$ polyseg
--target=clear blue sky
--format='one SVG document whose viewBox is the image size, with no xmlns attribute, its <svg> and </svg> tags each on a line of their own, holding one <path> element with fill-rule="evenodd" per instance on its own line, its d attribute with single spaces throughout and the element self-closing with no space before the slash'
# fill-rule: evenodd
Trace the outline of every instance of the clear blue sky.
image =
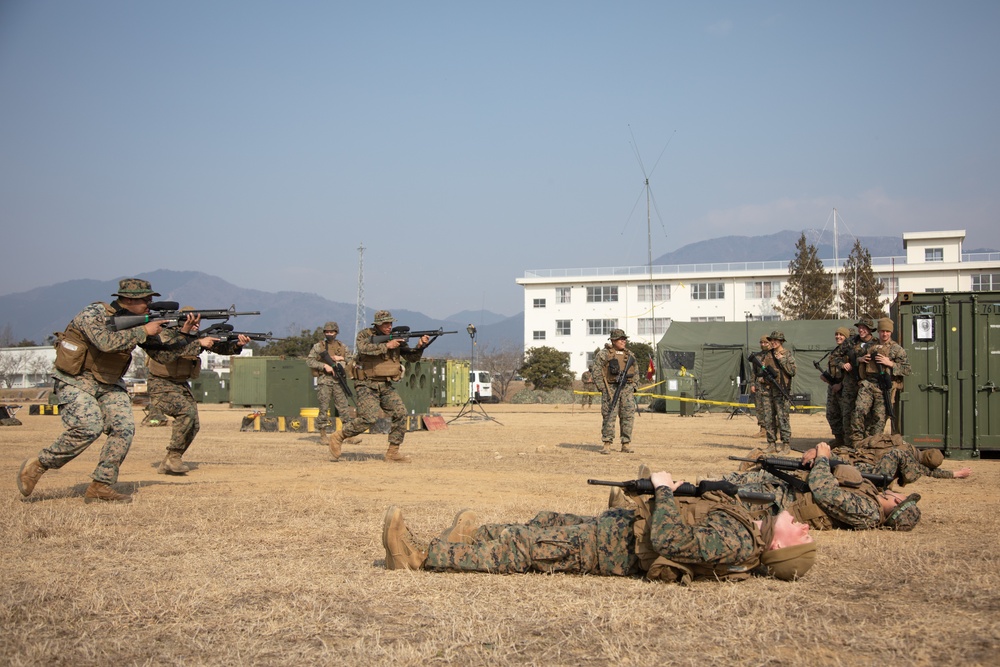
<svg viewBox="0 0 1000 667">
<path fill-rule="evenodd" d="M 967 229 L 966 249 L 1000 246 L 1000 38 L 1000 2 L 446 2 L 0 0 L 0 294 L 81 278 L 105 279 L 157 269 L 200 270 L 249 289 L 306 291 L 351 304 L 357 299 L 358 246 L 363 244 L 367 306 L 409 308 L 437 318 L 466 308 L 512 315 L 523 308 L 522 291 L 513 281 L 527 269 L 643 265 L 648 255 L 644 177 L 648 174 L 654 204 L 651 228 L 653 257 L 706 238 L 825 227 L 835 206 L 845 227 L 856 235 L 899 235 L 905 231 Z"/>
</svg>

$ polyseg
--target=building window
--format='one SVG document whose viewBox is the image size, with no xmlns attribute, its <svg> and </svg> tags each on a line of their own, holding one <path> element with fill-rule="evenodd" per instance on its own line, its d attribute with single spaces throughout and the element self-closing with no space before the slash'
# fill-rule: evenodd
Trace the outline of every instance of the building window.
<svg viewBox="0 0 1000 667">
<path fill-rule="evenodd" d="M 881 292 L 881 296 L 887 297 L 891 300 L 898 294 L 899 288 L 899 278 L 894 276 L 892 277 L 880 278 L 883 285 L 883 288 Z"/>
<path fill-rule="evenodd" d="M 655 284 L 651 285 L 647 284 L 638 284 L 638 302 L 658 302 L 669 301 L 671 296 L 670 284 Z"/>
<path fill-rule="evenodd" d="M 943 248 L 925 248 L 925 262 L 943 262 Z"/>
<path fill-rule="evenodd" d="M 592 367 L 594 360 L 595 355 L 594 352 L 586 352 L 586 368 L 589 369 Z"/>
<path fill-rule="evenodd" d="M 592 320 L 587 320 L 587 331 L 588 335 L 609 335 L 612 329 L 618 328 L 618 324 L 616 319 L 594 319 Z"/>
<path fill-rule="evenodd" d="M 722 317 L 692 317 L 691 322 L 699 323 L 712 322 L 724 322 L 726 318 Z"/>
<path fill-rule="evenodd" d="M 567 287 L 557 287 L 556 290 L 556 302 L 559 304 L 567 304 L 571 303 L 571 288 Z"/>
<path fill-rule="evenodd" d="M 971 276 L 972 280 L 972 291 L 985 291 L 1000 290 L 1000 274 L 995 273 L 993 274 L 975 274 Z"/>
<path fill-rule="evenodd" d="M 934 288 L 927 288 L 925 291 L 928 293 L 942 293 L 944 292 L 944 288 L 936 287 Z"/>
<path fill-rule="evenodd" d="M 751 299 L 765 299 L 776 298 L 780 293 L 780 282 L 776 281 L 749 281 L 745 283 L 746 292 L 744 298 Z"/>
<path fill-rule="evenodd" d="M 546 332 L 543 330 L 534 330 L 533 333 L 533 340 L 538 341 L 544 341 L 546 338 Z"/>
<path fill-rule="evenodd" d="M 656 336 L 661 336 L 665 333 L 670 322 L 670 317 L 656 318 L 638 318 L 637 323 L 637 335 L 649 337 Z"/>
<path fill-rule="evenodd" d="M 533 299 L 533 308 L 546 308 L 546 299 L 542 298 Z"/>
<path fill-rule="evenodd" d="M 694 300 L 718 300 L 725 299 L 725 284 L 720 281 L 715 283 L 695 283 L 691 285 L 691 298 Z"/>
<path fill-rule="evenodd" d="M 556 320 L 555 325 L 555 335 L 560 336 L 571 336 L 571 320 Z"/>
<path fill-rule="evenodd" d="M 597 286 L 595 287 L 587 287 L 587 303 L 600 302 L 618 302 L 618 286 Z"/>
</svg>

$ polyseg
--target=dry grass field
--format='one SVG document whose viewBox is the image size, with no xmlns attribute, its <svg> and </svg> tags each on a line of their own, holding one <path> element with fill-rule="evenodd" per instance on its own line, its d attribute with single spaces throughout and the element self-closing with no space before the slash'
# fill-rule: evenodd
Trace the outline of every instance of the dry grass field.
<svg viewBox="0 0 1000 667">
<path fill-rule="evenodd" d="M 486 410 L 501 423 L 463 418 L 442 431 L 409 433 L 402 449 L 414 458 L 412 465 L 383 464 L 386 436 L 368 435 L 334 464 L 315 434 L 239 432 L 243 411 L 204 405 L 201 433 L 186 458 L 196 469 L 185 477 L 156 475 L 170 429 L 139 427 L 117 487 L 136 494 L 132 505 L 86 505 L 81 499 L 103 439 L 63 470 L 47 472 L 30 498 L 22 499 L 14 483 L 18 465 L 61 432 L 60 417 L 18 414 L 24 425 L 0 429 L 0 662 L 7 665 L 309 665 L 715 665 L 996 665 L 1000 660 L 1000 466 L 997 461 L 973 461 L 969 480 L 922 479 L 910 488 L 922 494 L 923 520 L 914 532 L 818 532 L 819 562 L 802 582 L 759 579 L 729 584 L 702 581 L 686 588 L 631 579 L 558 575 L 496 575 L 385 571 L 379 531 L 385 509 L 396 503 L 418 537 L 428 538 L 448 525 L 458 509 L 473 507 L 483 522 L 526 521 L 541 509 L 593 514 L 605 507 L 608 488 L 587 486 L 586 478 L 631 480 L 640 461 L 691 480 L 736 467 L 726 456 L 744 453 L 757 443 L 755 421 L 716 413 L 690 417 L 643 413 L 636 422 L 633 455 L 599 456 L 599 411 L 567 406 L 490 405 Z M 797 447 L 811 444 L 828 432 L 822 414 L 792 416 Z M 447 420 L 459 410 L 441 410 Z"/>
</svg>

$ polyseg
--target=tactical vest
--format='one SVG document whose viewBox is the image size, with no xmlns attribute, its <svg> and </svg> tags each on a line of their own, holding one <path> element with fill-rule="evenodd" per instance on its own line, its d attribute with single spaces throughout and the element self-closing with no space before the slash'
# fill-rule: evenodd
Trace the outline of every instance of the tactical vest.
<svg viewBox="0 0 1000 667">
<path fill-rule="evenodd" d="M 784 508 L 799 522 L 805 523 L 818 530 L 829 530 L 835 528 L 833 521 L 814 500 L 812 492 L 807 492 L 798 496 L 794 502 Z M 862 494 L 869 497 L 878 503 L 879 499 L 879 493 L 875 486 L 867 480 L 862 480 L 860 487 L 852 488 L 851 492 Z M 885 518 L 884 513 L 879 505 L 882 522 Z"/>
<path fill-rule="evenodd" d="M 888 346 L 876 343 L 867 345 L 865 352 L 870 355 L 868 362 L 859 364 L 859 371 L 861 379 L 872 378 L 879 374 L 880 370 L 879 365 L 875 358 L 879 353 L 888 356 L 889 352 Z"/>
<path fill-rule="evenodd" d="M 199 377 L 201 365 L 201 360 L 200 356 L 191 357 L 187 356 L 183 356 L 165 364 L 157 361 L 151 356 L 147 358 L 147 366 L 150 374 L 156 377 L 177 381 L 185 381 Z"/>
<path fill-rule="evenodd" d="M 621 371 L 624 369 L 630 354 L 628 350 L 619 351 L 612 348 L 607 350 L 609 357 L 607 364 L 604 365 L 604 376 L 608 383 L 613 385 L 618 383 Z M 637 371 L 635 361 L 633 361 L 625 377 L 630 380 L 634 377 Z"/>
<path fill-rule="evenodd" d="M 791 377 L 782 369 L 773 353 L 769 351 L 764 356 L 762 364 L 774 370 L 778 384 L 787 392 L 791 390 Z M 765 381 L 764 386 L 768 386 L 770 383 Z"/>
<path fill-rule="evenodd" d="M 636 554 L 639 559 L 640 567 L 645 572 L 648 579 L 687 585 L 694 579 L 705 578 L 736 581 L 749 578 L 760 563 L 760 558 L 766 549 L 759 531 L 750 513 L 727 496 L 713 492 L 697 497 L 674 497 L 684 524 L 690 526 L 699 525 L 712 511 L 723 511 L 733 517 L 750 531 L 754 540 L 754 548 L 750 557 L 742 563 L 734 564 L 678 563 L 659 554 L 653 546 L 651 536 L 651 523 L 656 498 L 645 496 L 632 497 L 637 504 L 634 528 L 636 539 Z"/>
<path fill-rule="evenodd" d="M 115 384 L 119 382 L 130 366 L 132 358 L 131 351 L 103 352 L 86 338 L 81 330 L 71 321 L 64 332 L 56 334 L 57 340 L 55 344 L 56 354 L 54 365 L 58 370 L 72 376 L 77 376 L 86 370 L 91 372 L 98 381 L 107 384 Z M 107 316 L 111 316 L 116 313 L 108 304 L 101 302 Z"/>
<path fill-rule="evenodd" d="M 344 343 L 338 340 L 332 342 L 324 341 L 327 354 L 332 358 L 335 356 L 341 356 L 347 359 L 348 355 L 348 351 Z M 325 375 L 325 373 L 322 369 L 310 368 L 313 377 L 319 377 Z"/>
<path fill-rule="evenodd" d="M 358 354 L 352 363 L 347 364 L 349 373 L 355 380 L 389 381 L 395 382 L 401 379 L 403 370 L 400 351 L 397 347 L 379 355 Z"/>
</svg>

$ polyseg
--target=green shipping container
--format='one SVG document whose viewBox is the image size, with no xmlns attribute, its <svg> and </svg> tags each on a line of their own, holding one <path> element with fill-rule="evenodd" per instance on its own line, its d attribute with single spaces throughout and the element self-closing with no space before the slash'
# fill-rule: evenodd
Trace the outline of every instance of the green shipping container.
<svg viewBox="0 0 1000 667">
<path fill-rule="evenodd" d="M 468 399 L 468 391 L 469 385 L 468 378 L 470 367 L 469 361 L 446 359 L 448 360 L 432 360 L 432 396 L 431 407 L 459 406 L 464 404 Z"/>
<path fill-rule="evenodd" d="M 228 376 L 223 376 L 213 371 L 201 371 L 198 377 L 191 380 L 191 390 L 196 402 L 208 404 L 223 403 L 229 401 Z"/>
<path fill-rule="evenodd" d="M 433 392 L 434 360 L 421 360 L 414 362 L 405 362 L 402 378 L 394 386 L 406 406 L 408 414 L 413 415 L 429 414 Z"/>
<path fill-rule="evenodd" d="M 230 403 L 235 407 L 264 407 L 268 416 L 298 417 L 302 408 L 318 407 L 312 374 L 303 358 L 282 359 L 278 357 L 233 357 L 231 370 Z"/>
<path fill-rule="evenodd" d="M 908 441 L 920 448 L 937 447 L 955 459 L 980 457 L 982 451 L 1000 451 L 1000 292 L 901 293 L 890 311 L 897 328 L 894 337 L 906 350 L 912 369 L 898 398 L 900 431 Z"/>
</svg>

